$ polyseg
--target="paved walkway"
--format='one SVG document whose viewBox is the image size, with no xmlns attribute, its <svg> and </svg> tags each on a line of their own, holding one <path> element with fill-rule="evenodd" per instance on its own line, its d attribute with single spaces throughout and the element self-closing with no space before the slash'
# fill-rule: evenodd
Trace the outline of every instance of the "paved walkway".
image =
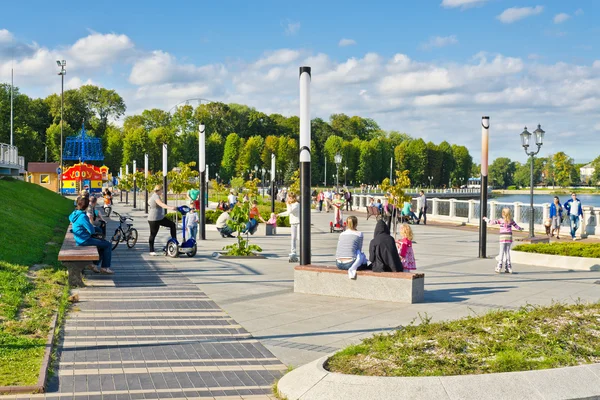
<svg viewBox="0 0 600 400">
<path fill-rule="evenodd" d="M 290 236 L 285 228 L 276 237 L 254 236 L 251 241 L 263 247 L 267 260 L 235 260 L 215 259 L 211 255 L 230 241 L 221 239 L 213 227 L 207 227 L 207 241 L 200 241 L 200 250 L 195 258 L 148 257 L 148 227 L 143 211 L 136 211 L 117 203 L 116 210 L 133 216 L 141 239 L 133 250 L 121 245 L 113 252 L 115 276 L 89 275 L 88 287 L 79 291 L 81 301 L 69 315 L 60 349 L 58 374 L 50 380 L 48 398 L 103 399 L 209 398 L 222 399 L 269 398 L 272 383 L 283 374 L 287 365 L 300 366 L 371 335 L 411 323 L 421 315 L 431 316 L 434 320 L 451 319 L 496 308 L 514 309 L 526 304 L 547 304 L 553 301 L 600 300 L 600 272 L 585 272 L 514 265 L 515 275 L 493 274 L 495 259 L 477 260 L 477 233 L 432 225 L 415 226 L 415 251 L 419 270 L 426 274 L 425 303 L 412 305 L 299 294 L 293 293 L 293 265 L 287 262 Z M 332 263 L 338 235 L 329 233 L 328 226 L 332 214 L 313 214 L 313 264 Z M 376 221 L 359 213 L 359 227 L 365 234 L 366 250 Z M 488 255 L 497 255 L 497 236 L 489 234 Z M 156 243 L 165 243 L 169 234 L 162 228 Z"/>
</svg>

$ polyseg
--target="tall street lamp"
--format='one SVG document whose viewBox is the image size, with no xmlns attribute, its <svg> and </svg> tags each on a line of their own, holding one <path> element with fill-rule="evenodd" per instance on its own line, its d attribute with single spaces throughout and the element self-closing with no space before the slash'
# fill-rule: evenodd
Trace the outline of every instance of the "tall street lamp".
<svg viewBox="0 0 600 400">
<path fill-rule="evenodd" d="M 62 70 L 57 74 L 61 76 L 61 132 L 60 155 L 60 167 L 61 173 L 60 171 L 59 188 L 59 193 L 62 194 L 62 188 L 63 184 L 62 183 L 63 161 L 63 121 L 64 99 L 64 77 L 66 74 L 66 60 L 56 60 L 57 64 Z"/>
<path fill-rule="evenodd" d="M 534 214 L 533 197 L 534 189 L 533 191 L 534 183 L 534 156 L 538 154 L 542 145 L 545 132 L 541 129 L 541 125 L 539 123 L 537 129 L 533 133 L 535 136 L 535 143 L 537 146 L 537 150 L 528 151 L 532 137 L 532 133 L 529 132 L 526 126 L 521 134 L 520 133 L 522 145 L 525 151 L 526 155 L 530 157 L 530 210 L 529 233 L 529 238 L 534 238 Z M 533 143 L 531 143 L 532 147 L 533 149 Z"/>
<path fill-rule="evenodd" d="M 334 157 L 334 161 L 336 165 L 336 192 L 339 192 L 339 165 L 341 164 L 342 160 L 342 156 L 340 153 L 336 153 L 336 154 Z"/>
<path fill-rule="evenodd" d="M 262 175 L 261 176 L 262 180 L 261 185 L 262 183 L 262 197 L 264 201 L 265 191 L 265 186 L 264 188 L 265 182 L 265 177 L 266 169 L 263 167 L 261 170 Z"/>
<path fill-rule="evenodd" d="M 348 185 L 347 184 L 347 173 L 348 167 L 346 166 L 343 167 L 344 173 L 344 186 Z"/>
</svg>

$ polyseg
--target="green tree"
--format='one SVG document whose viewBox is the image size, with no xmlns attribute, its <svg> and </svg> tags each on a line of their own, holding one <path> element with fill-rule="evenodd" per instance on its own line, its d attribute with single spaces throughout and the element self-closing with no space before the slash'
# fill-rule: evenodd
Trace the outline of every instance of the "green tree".
<svg viewBox="0 0 600 400">
<path fill-rule="evenodd" d="M 427 174 L 427 183 L 430 184 L 434 187 L 440 186 L 440 180 L 443 160 L 443 156 L 439 149 L 437 145 L 436 145 L 431 141 L 427 143 L 427 159 L 428 163 Z M 430 183 L 429 176 L 433 178 Z"/>
<path fill-rule="evenodd" d="M 496 158 L 493 163 L 489 167 L 489 178 L 491 183 L 502 188 L 505 188 L 513 184 L 513 177 L 515 170 L 515 163 L 508 158 L 504 157 Z"/>
<path fill-rule="evenodd" d="M 427 179 L 426 176 L 428 161 L 427 144 L 421 139 L 420 139 L 410 141 L 407 147 L 408 155 L 409 177 L 411 182 L 415 185 L 424 185 Z"/>
<path fill-rule="evenodd" d="M 473 160 L 468 150 L 465 146 L 452 145 L 453 156 L 455 161 L 455 167 L 451 174 L 451 178 L 454 185 L 467 185 L 473 163 Z"/>
<path fill-rule="evenodd" d="M 220 175 L 224 181 L 229 181 L 235 174 L 237 161 L 240 151 L 240 147 L 241 139 L 236 133 L 232 133 L 227 136 L 225 143 L 224 148 L 223 158 L 221 164 Z"/>
<path fill-rule="evenodd" d="M 109 171 L 113 173 L 119 170 L 119 168 L 122 164 L 123 158 L 123 133 L 121 129 L 110 124 L 109 124 L 105 132 L 106 144 L 104 152 L 105 159 L 103 163 L 109 167 Z"/>
<path fill-rule="evenodd" d="M 205 147 L 207 164 L 211 166 L 211 171 L 218 171 L 217 167 L 220 166 L 224 151 L 224 141 L 222 136 L 215 132 L 213 132 L 206 140 Z M 196 150 L 195 155 L 198 154 Z"/>
<path fill-rule="evenodd" d="M 122 163 L 118 166 L 131 165 L 134 160 L 138 162 L 143 162 L 145 153 L 151 148 L 150 144 L 150 140 L 147 133 L 144 128 L 138 127 L 132 131 L 126 132 L 122 141 Z M 149 164 L 157 166 L 161 165 L 162 155 L 159 157 L 157 151 L 153 151 L 151 155 L 149 155 Z M 162 145 L 158 148 L 162 153 Z M 118 145 L 118 141 L 114 144 Z M 114 137 L 110 139 L 115 139 Z"/>
<path fill-rule="evenodd" d="M 411 141 L 403 141 L 400 145 L 396 146 L 394 150 L 394 157 L 395 169 L 400 171 L 409 170 L 410 166 L 409 154 L 408 147 Z"/>
<path fill-rule="evenodd" d="M 591 176 L 591 185 L 595 185 L 596 186 L 600 185 L 600 156 L 599 156 L 594 160 L 592 161 L 591 165 L 594 170 Z"/>
<path fill-rule="evenodd" d="M 445 186 L 450 184 L 451 175 L 455 168 L 456 164 L 453 153 L 451 145 L 447 142 L 443 140 L 438 147 L 439 150 L 442 156 L 442 164 L 440 176 L 440 186 Z"/>
<path fill-rule="evenodd" d="M 573 183 L 576 173 L 575 171 L 573 159 L 571 158 L 563 152 L 559 152 L 554 154 L 553 158 L 555 177 L 557 184 L 564 187 L 569 186 Z"/>
<path fill-rule="evenodd" d="M 176 168 L 167 173 L 167 177 L 169 181 L 169 187 L 173 193 L 179 195 L 193 188 L 197 187 L 197 178 L 199 174 L 197 168 L 195 168 L 197 162 L 184 163 L 180 162 Z"/>
<path fill-rule="evenodd" d="M 94 114 L 90 109 L 86 100 L 82 93 L 76 89 L 72 89 L 70 90 L 64 91 L 64 101 L 63 116 L 64 120 L 67 124 L 75 129 L 79 130 L 84 120 L 86 124 L 86 129 L 92 129 L 91 120 Z M 53 94 L 46 97 L 45 101 L 47 105 L 54 124 L 59 124 L 61 119 L 61 96 L 58 94 Z"/>
<path fill-rule="evenodd" d="M 480 177 L 481 175 L 481 164 L 479 164 L 473 163 L 471 171 L 471 177 Z"/>
<path fill-rule="evenodd" d="M 91 123 L 96 136 L 103 137 L 108 126 L 108 119 L 118 119 L 123 116 L 126 110 L 126 106 L 124 100 L 116 91 L 107 89 L 92 85 L 85 85 L 78 88 L 87 106 L 87 108 L 93 115 Z"/>
<path fill-rule="evenodd" d="M 264 139 L 259 136 L 253 136 L 247 139 L 241 152 L 238 159 L 237 166 L 237 174 L 243 176 L 245 172 L 249 170 L 254 171 L 254 167 L 256 166 L 260 168 L 262 164 L 261 161 L 261 154 L 263 149 Z"/>
<path fill-rule="evenodd" d="M 60 162 L 60 150 L 61 130 L 59 124 L 52 124 L 47 128 L 46 135 L 46 144 L 48 147 L 48 161 Z M 66 122 L 63 127 L 63 147 L 67 137 L 76 134 Z"/>
</svg>

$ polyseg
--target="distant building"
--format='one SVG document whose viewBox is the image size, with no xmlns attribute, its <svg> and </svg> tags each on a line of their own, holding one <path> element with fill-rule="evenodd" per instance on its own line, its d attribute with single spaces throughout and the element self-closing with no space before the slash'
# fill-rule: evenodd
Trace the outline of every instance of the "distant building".
<svg viewBox="0 0 600 400">
<path fill-rule="evenodd" d="M 595 169 L 592 165 L 592 163 L 590 163 L 580 168 L 580 178 L 582 183 L 588 183 L 594 173 Z"/>
<path fill-rule="evenodd" d="M 39 185 L 55 192 L 58 192 L 58 187 L 59 181 L 57 171 L 58 166 L 59 168 L 59 163 L 52 163 L 30 162 L 27 167 L 27 181 Z"/>
</svg>

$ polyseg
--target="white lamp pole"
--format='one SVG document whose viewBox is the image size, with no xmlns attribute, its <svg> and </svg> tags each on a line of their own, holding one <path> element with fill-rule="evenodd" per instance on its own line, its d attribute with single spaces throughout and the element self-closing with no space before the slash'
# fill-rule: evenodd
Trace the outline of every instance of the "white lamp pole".
<svg viewBox="0 0 600 400">
<path fill-rule="evenodd" d="M 164 197 L 163 201 L 166 205 L 167 203 L 167 193 L 168 189 L 167 184 L 167 159 L 168 145 L 165 143 L 163 143 L 162 156 L 162 162 L 163 166 L 162 170 L 163 176 L 163 197 Z"/>
<path fill-rule="evenodd" d="M 149 158 L 147 152 L 144 156 L 144 163 L 145 183 L 145 213 L 148 214 L 148 185 L 149 165 Z"/>
<path fill-rule="evenodd" d="M 300 126 L 300 192 L 300 265 L 311 265 L 311 237 L 310 233 L 311 225 L 311 142 L 310 97 L 311 68 L 307 66 L 301 66 L 299 70 L 300 114 L 299 112 Z"/>
<path fill-rule="evenodd" d="M 205 125 L 202 123 L 200 123 L 199 130 L 199 169 L 200 177 L 199 175 L 200 195 L 200 213 L 199 217 L 200 221 L 200 233 L 199 237 L 202 241 L 206 239 L 205 228 L 205 221 L 206 199 L 206 174 L 207 170 L 205 152 Z"/>
</svg>

